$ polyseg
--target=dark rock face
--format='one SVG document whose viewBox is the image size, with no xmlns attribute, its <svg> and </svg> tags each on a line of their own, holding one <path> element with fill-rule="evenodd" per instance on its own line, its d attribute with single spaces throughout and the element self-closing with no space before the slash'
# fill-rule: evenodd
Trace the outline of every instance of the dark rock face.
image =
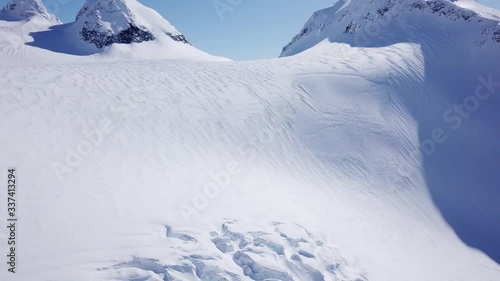
<svg viewBox="0 0 500 281">
<path fill-rule="evenodd" d="M 12 11 L 16 9 L 17 3 L 9 3 L 1 10 L 8 11 Z"/>
<path fill-rule="evenodd" d="M 22 8 L 21 6 L 19 13 L 19 17 L 22 18 L 30 18 L 35 16 L 37 14 L 33 11 L 29 10 L 22 10 Z M 10 3 L 6 5 L 2 10 L 6 12 L 10 12 L 17 11 L 15 10 L 19 8 L 18 7 L 17 3 Z"/>
<path fill-rule="evenodd" d="M 357 23 L 353 21 L 351 21 L 346 28 L 344 32 L 345 33 L 347 33 L 351 34 L 355 32 L 358 28 L 359 27 L 358 23 Z"/>
<path fill-rule="evenodd" d="M 84 28 L 80 33 L 84 41 L 94 44 L 98 48 L 102 48 L 110 45 L 116 43 L 128 44 L 133 43 L 138 43 L 147 41 L 151 41 L 155 39 L 154 35 L 150 32 L 146 30 L 143 30 L 132 24 L 129 24 L 129 28 L 115 35 L 108 33 L 100 33 L 95 30 L 91 30 Z"/>
<path fill-rule="evenodd" d="M 172 39 L 175 41 L 180 42 L 191 45 L 189 41 L 186 39 L 184 35 L 180 34 L 176 35 L 168 32 L 166 34 Z"/>
<path fill-rule="evenodd" d="M 457 9 L 452 5 L 449 5 L 449 2 L 445 2 L 441 0 L 429 1 L 421 1 L 421 0 L 411 4 L 410 8 L 417 9 L 423 11 L 427 10 L 435 14 L 446 17 L 454 21 L 461 19 L 467 21 L 471 21 L 471 18 L 478 16 L 475 12 L 469 11 L 465 11 Z"/>
<path fill-rule="evenodd" d="M 496 30 L 498 31 L 494 32 L 493 38 L 493 42 L 494 41 L 498 43 L 500 43 L 500 30 Z"/>
</svg>

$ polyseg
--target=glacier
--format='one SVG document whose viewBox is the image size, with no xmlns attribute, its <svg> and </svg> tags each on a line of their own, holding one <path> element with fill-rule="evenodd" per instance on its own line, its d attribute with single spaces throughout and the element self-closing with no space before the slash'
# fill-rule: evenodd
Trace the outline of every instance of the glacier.
<svg viewBox="0 0 500 281">
<path fill-rule="evenodd" d="M 80 281 L 97 280 L 159 280 L 376 281 L 380 280 L 437 281 L 499 280 L 500 222 L 499 160 L 500 46 L 495 40 L 500 13 L 472 1 L 346 0 L 315 14 L 277 59 L 239 62 L 209 55 L 164 33 L 166 21 L 154 11 L 133 0 L 115 0 L 127 4 L 127 8 L 142 15 L 137 22 L 162 39 L 97 47 L 78 39 L 77 23 L 61 24 L 40 16 L 15 20 L 0 20 L 0 107 L 1 121 L 0 154 L 4 178 L 8 168 L 16 168 L 18 179 L 18 268 L 15 274 L 0 269 L 0 280 Z M 0 245 L 7 245 L 7 228 L 0 227 Z M 411 4 L 444 5 L 438 12 Z M 0 208 L 0 217 L 7 218 L 7 208 Z M 59 37 L 59 44 L 49 44 Z"/>
</svg>

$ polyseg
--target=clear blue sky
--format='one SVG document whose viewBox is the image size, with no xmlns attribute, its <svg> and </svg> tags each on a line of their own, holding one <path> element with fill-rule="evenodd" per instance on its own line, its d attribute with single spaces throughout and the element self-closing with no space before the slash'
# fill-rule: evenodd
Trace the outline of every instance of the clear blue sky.
<svg viewBox="0 0 500 281">
<path fill-rule="evenodd" d="M 209 53 L 226 57 L 237 60 L 269 58 L 277 57 L 282 49 L 301 28 L 314 11 L 331 5 L 337 0 L 139 0 L 144 4 L 155 9 L 180 30 L 194 46 Z M 75 16 L 85 0 L 42 0 L 50 11 L 54 13 L 65 23 L 73 21 Z M 229 10 L 223 13 L 217 12 L 214 3 L 238 3 L 234 5 L 226 6 Z M 500 9 L 500 0 L 480 0 L 483 4 Z M 4 6 L 9 0 L 0 0 L 0 6 Z M 52 5 L 57 2 L 57 6 Z"/>
</svg>

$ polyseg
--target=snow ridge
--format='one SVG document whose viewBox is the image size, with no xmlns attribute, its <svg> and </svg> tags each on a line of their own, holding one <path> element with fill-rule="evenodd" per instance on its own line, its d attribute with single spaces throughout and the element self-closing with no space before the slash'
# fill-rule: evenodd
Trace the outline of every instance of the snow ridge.
<svg viewBox="0 0 500 281">
<path fill-rule="evenodd" d="M 41 0 L 12 0 L 0 10 L 0 19 L 13 20 L 29 20 L 35 17 L 39 17 L 54 23 L 61 23 L 54 15 L 50 14 L 44 6 Z"/>
<path fill-rule="evenodd" d="M 334 5 L 328 8 L 315 12 L 302 29 L 283 49 L 280 56 L 289 56 L 305 50 L 325 38 L 330 37 L 333 41 L 350 43 L 356 46 L 361 45 L 351 38 L 343 36 L 347 34 L 356 35 L 360 30 L 366 29 L 375 24 L 377 28 L 386 27 L 383 18 L 395 19 L 412 24 L 418 24 L 418 17 L 431 16 L 430 20 L 435 21 L 445 19 L 449 22 L 436 22 L 437 27 L 446 24 L 455 24 L 459 22 L 469 23 L 478 28 L 476 33 L 482 36 L 474 45 L 481 47 L 488 43 L 495 43 L 500 44 L 500 21 L 485 17 L 473 10 L 466 9 L 459 6 L 460 1 L 438 0 L 341 0 Z M 480 5 L 474 2 L 475 7 Z M 306 47 L 300 47 L 303 43 Z"/>
</svg>

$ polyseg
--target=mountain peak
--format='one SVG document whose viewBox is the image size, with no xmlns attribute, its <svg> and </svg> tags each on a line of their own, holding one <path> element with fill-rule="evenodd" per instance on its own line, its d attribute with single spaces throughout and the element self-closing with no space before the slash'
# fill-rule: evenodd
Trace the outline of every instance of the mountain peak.
<svg viewBox="0 0 500 281">
<path fill-rule="evenodd" d="M 155 11 L 146 7 L 134 0 L 87 0 L 77 15 L 75 24 L 81 37 L 85 42 L 93 44 L 99 49 L 116 43 L 125 44 L 146 42 L 155 40 L 159 36 L 167 35 L 173 40 L 188 44 L 187 40 L 169 23 Z"/>
<path fill-rule="evenodd" d="M 12 0 L 0 10 L 0 19 L 13 20 L 29 20 L 36 17 L 43 18 L 51 22 L 56 23 L 60 22 L 55 16 L 49 13 L 41 1 L 42 0 Z"/>
</svg>

